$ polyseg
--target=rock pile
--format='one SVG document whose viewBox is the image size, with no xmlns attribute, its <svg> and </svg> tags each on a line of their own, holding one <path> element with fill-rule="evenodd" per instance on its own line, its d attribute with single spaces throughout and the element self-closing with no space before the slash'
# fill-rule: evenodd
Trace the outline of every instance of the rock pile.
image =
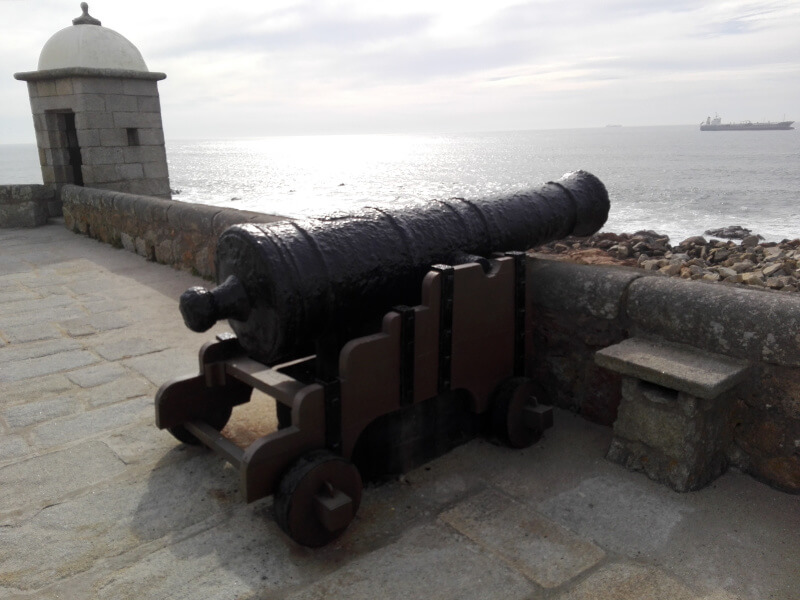
<svg viewBox="0 0 800 600">
<path fill-rule="evenodd" d="M 649 230 L 631 234 L 601 233 L 585 238 L 572 237 L 535 248 L 535 252 L 551 255 L 582 264 L 613 264 L 638 267 L 650 271 L 681 278 L 761 287 L 790 292 L 800 290 L 800 239 L 777 242 L 761 242 L 762 237 L 748 233 L 739 243 L 696 236 L 688 238 L 676 246 L 670 245 L 668 236 Z"/>
</svg>

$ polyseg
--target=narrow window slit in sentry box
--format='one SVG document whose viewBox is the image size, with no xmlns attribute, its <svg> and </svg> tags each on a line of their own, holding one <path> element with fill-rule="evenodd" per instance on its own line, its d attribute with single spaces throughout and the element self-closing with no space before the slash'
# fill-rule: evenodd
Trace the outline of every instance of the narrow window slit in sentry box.
<svg viewBox="0 0 800 600">
<path fill-rule="evenodd" d="M 139 146 L 140 144 L 139 137 L 139 133 L 137 128 L 126 128 L 127 136 L 128 146 Z"/>
</svg>

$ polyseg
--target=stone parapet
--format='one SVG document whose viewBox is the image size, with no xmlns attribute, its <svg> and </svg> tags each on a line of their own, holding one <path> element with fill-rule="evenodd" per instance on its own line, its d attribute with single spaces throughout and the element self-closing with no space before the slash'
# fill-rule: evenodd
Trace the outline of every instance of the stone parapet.
<svg viewBox="0 0 800 600">
<path fill-rule="evenodd" d="M 800 494 L 800 299 L 797 295 L 725 284 L 676 279 L 647 273 L 635 268 L 581 265 L 537 257 L 529 260 L 528 283 L 532 333 L 530 372 L 541 387 L 542 400 L 579 413 L 595 422 L 612 425 L 617 421 L 625 375 L 595 364 L 596 352 L 634 337 L 689 346 L 704 355 L 717 354 L 751 365 L 744 380 L 727 392 L 713 414 L 726 414 L 718 439 L 727 440 L 722 449 L 726 465 L 735 466 L 779 488 Z M 633 431 L 628 412 L 623 430 Z"/>
<path fill-rule="evenodd" d="M 664 277 L 649 277 L 634 281 L 630 287 L 627 306 L 632 328 L 641 332 L 662 337 L 671 341 L 690 344 L 702 349 L 759 362 L 796 367 L 800 365 L 800 295 L 770 293 L 762 290 Z"/>
<path fill-rule="evenodd" d="M 62 188 L 61 195 L 64 206 L 65 226 L 74 231 L 144 256 L 150 260 L 188 270 L 212 280 L 215 275 L 216 242 L 220 234 L 230 225 L 238 223 L 278 221 L 284 217 L 227 208 L 168 200 L 147 195 L 140 195 L 103 189 L 67 185 Z"/>
<path fill-rule="evenodd" d="M 36 184 L 26 185 L 0 185 L 0 228 L 26 228 L 44 225 L 50 216 L 57 216 L 61 214 L 61 208 L 54 189 L 50 186 Z"/>
<path fill-rule="evenodd" d="M 591 316 L 603 319 L 615 319 L 619 317 L 626 290 L 633 281 L 645 275 L 641 272 L 631 269 L 600 268 L 552 260 L 536 260 L 529 265 L 534 283 L 530 290 L 530 296 L 534 304 L 543 308 L 570 311 L 584 312 Z"/>
</svg>

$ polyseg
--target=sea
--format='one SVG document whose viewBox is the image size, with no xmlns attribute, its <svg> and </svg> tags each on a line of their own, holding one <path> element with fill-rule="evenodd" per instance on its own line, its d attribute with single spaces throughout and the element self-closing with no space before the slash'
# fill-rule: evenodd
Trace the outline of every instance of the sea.
<svg viewBox="0 0 800 600">
<path fill-rule="evenodd" d="M 800 238 L 800 130 L 702 132 L 695 126 L 626 127 L 450 134 L 293 136 L 246 139 L 168 140 L 166 146 L 174 199 L 295 217 L 323 212 L 352 210 L 365 206 L 454 197 L 477 199 L 524 190 L 578 169 L 591 172 L 605 182 L 612 206 L 604 231 L 632 233 L 639 230 L 653 230 L 668 235 L 674 244 L 710 229 L 739 224 L 770 241 Z M 36 147 L 32 145 L 0 145 L 0 183 L 41 183 Z"/>
</svg>

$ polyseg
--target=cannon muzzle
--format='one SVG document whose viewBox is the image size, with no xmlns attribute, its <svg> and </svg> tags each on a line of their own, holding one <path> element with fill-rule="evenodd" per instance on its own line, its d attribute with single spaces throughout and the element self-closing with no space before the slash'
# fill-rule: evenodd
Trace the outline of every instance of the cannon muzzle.
<svg viewBox="0 0 800 600">
<path fill-rule="evenodd" d="M 298 221 L 236 225 L 223 232 L 218 242 L 216 261 L 218 282 L 224 282 L 212 291 L 194 287 L 182 295 L 179 308 L 189 329 L 204 332 L 218 320 L 228 319 L 242 346 L 254 359 L 270 364 L 312 354 L 319 340 L 356 323 L 377 327 L 383 314 L 397 304 L 418 304 L 422 278 L 433 264 L 457 264 L 462 256 L 490 257 L 495 252 L 522 250 L 571 235 L 586 236 L 598 231 L 608 218 L 609 198 L 603 183 L 590 173 L 577 171 L 529 191 L 472 201 L 459 198 L 401 205 L 393 208 L 366 207 L 350 214 L 334 213 Z"/>
</svg>

